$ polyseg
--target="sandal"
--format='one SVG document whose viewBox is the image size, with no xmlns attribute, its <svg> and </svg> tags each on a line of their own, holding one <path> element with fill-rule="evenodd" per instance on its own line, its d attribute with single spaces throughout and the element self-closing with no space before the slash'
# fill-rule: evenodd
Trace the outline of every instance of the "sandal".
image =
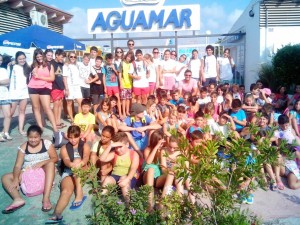
<svg viewBox="0 0 300 225">
<path fill-rule="evenodd" d="M 280 190 L 284 190 L 285 187 L 283 183 L 282 182 L 278 182 L 277 185 L 278 189 Z"/>
<path fill-rule="evenodd" d="M 49 212 L 52 208 L 51 202 L 43 202 L 42 207 L 41 211 L 42 210 L 44 212 Z"/>
<path fill-rule="evenodd" d="M 271 191 L 275 191 L 278 190 L 278 187 L 276 183 L 270 183 L 270 189 Z"/>
<path fill-rule="evenodd" d="M 48 219 L 45 223 L 46 224 L 57 224 L 62 222 L 63 220 L 63 216 L 59 217 L 55 215 L 55 216 L 52 217 Z"/>
<path fill-rule="evenodd" d="M 8 214 L 12 213 L 21 208 L 26 204 L 24 203 L 23 203 L 19 205 L 10 205 L 3 210 L 2 209 L 2 214 Z"/>
<path fill-rule="evenodd" d="M 27 132 L 23 131 L 19 131 L 19 134 L 25 137 L 27 137 Z"/>
</svg>

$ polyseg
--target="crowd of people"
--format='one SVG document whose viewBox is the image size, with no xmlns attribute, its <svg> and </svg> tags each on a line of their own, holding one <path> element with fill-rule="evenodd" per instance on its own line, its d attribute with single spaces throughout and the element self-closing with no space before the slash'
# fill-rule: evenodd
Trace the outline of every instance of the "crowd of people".
<svg viewBox="0 0 300 225">
<path fill-rule="evenodd" d="M 275 94 L 259 80 L 250 86 L 250 91 L 246 93 L 244 85 L 233 84 L 234 59 L 230 56 L 230 49 L 224 49 L 224 57 L 215 57 L 214 47 L 209 44 L 206 48 L 206 55 L 199 58 L 197 49 L 193 50 L 191 60 L 184 54 L 177 57 L 176 51 L 166 49 L 161 60 L 159 49 L 154 47 L 152 54 L 143 54 L 142 50 L 134 48 L 134 40 L 127 40 L 127 52 L 119 47 L 115 48 L 114 54 L 108 53 L 104 57 L 98 56 L 98 48 L 92 47 L 89 54 L 84 54 L 82 62 L 77 62 L 77 56 L 74 51 L 66 53 L 60 49 L 55 51 L 35 49 L 31 67 L 26 63 L 26 55 L 22 52 L 17 52 L 15 65 L 0 69 L 0 105 L 4 116 L 3 131 L 0 136 L 0 141 L 13 140 L 9 133 L 11 118 L 19 105 L 19 134 L 27 136 L 28 140 L 20 146 L 13 173 L 7 174 L 2 177 L 3 186 L 14 200 L 2 213 L 11 213 L 24 206 L 25 202 L 17 189 L 22 182 L 21 175 L 28 167 L 44 169 L 46 175 L 42 211 L 50 211 L 52 207 L 50 197 L 55 171 L 55 163 L 61 158 L 61 172 L 60 195 L 53 213 L 47 223 L 59 223 L 63 219 L 62 215 L 75 190 L 75 198 L 71 205 L 71 211 L 80 208 L 88 196 L 84 194 L 79 178 L 73 174 L 72 168 L 86 168 L 91 162 L 99 169 L 98 178 L 104 188 L 107 184 L 118 184 L 126 202 L 128 190 L 142 184 L 147 184 L 153 187 L 162 189 L 162 197 L 170 193 L 174 185 L 181 196 L 185 187 L 189 191 L 190 184 L 188 179 L 184 184 L 176 178 L 176 174 L 173 169 L 176 164 L 176 159 L 180 152 L 178 148 L 178 139 L 173 136 L 174 131 L 188 139 L 192 146 L 205 145 L 206 141 L 221 135 L 226 138 L 233 132 L 235 138 L 242 137 L 250 140 L 253 151 L 257 150 L 256 139 L 247 132 L 250 124 L 256 124 L 260 129 L 258 134 L 262 136 L 274 126 L 278 126 L 272 138 L 273 145 L 279 145 L 281 140 L 285 140 L 292 145 L 295 159 L 291 160 L 278 153 L 278 165 L 264 165 L 271 190 L 284 190 L 281 176 L 287 176 L 288 186 L 292 189 L 300 188 L 300 138 L 300 85 L 296 85 L 295 94 L 289 99 L 285 87 L 279 87 Z M 57 144 L 41 138 L 45 123 L 45 115 L 50 122 L 54 133 L 58 133 L 65 144 L 60 149 L 60 157 L 55 150 Z M 24 131 L 25 109 L 30 97 L 36 124 Z M 60 119 L 64 108 L 70 123 L 65 135 L 59 130 L 66 126 Z M 150 197 L 149 211 L 154 208 L 153 191 Z M 248 204 L 253 203 L 253 197 L 245 199 Z M 194 196 L 189 193 L 190 201 L 195 202 Z M 199 163 L 199 159 L 193 158 L 192 163 Z"/>
</svg>

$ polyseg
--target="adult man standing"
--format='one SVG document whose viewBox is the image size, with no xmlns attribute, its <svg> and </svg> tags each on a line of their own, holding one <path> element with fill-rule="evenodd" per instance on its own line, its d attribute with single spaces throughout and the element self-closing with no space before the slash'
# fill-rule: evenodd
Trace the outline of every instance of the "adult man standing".
<svg viewBox="0 0 300 225">
<path fill-rule="evenodd" d="M 129 51 L 135 52 L 134 51 L 134 44 L 135 46 L 134 40 L 130 39 L 127 41 L 128 52 Z"/>
<path fill-rule="evenodd" d="M 201 76 L 202 86 L 208 86 L 209 83 L 216 83 L 220 80 L 219 69 L 219 64 L 217 63 L 217 59 L 215 55 L 213 54 L 214 52 L 214 48 L 211 44 L 206 47 L 206 51 L 207 55 L 201 58 Z"/>
</svg>

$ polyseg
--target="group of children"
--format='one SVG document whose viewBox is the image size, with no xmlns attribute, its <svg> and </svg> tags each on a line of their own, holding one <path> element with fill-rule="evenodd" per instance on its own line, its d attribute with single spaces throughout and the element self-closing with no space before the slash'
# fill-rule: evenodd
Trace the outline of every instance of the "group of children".
<svg viewBox="0 0 300 225">
<path fill-rule="evenodd" d="M 227 139 L 231 133 L 234 138 L 242 137 L 248 139 L 251 143 L 251 148 L 257 151 L 255 135 L 249 133 L 250 123 L 255 124 L 260 128 L 257 134 L 264 138 L 272 126 L 278 126 L 271 141 L 275 145 L 279 145 L 283 139 L 291 146 L 291 150 L 296 158 L 290 161 L 278 152 L 278 163 L 273 165 L 265 164 L 264 167 L 269 179 L 265 181 L 270 184 L 270 190 L 281 190 L 285 188 L 280 176 L 287 176 L 288 186 L 292 189 L 300 189 L 300 174 L 299 170 L 300 162 L 298 117 L 300 112 L 300 100 L 297 93 L 286 103 L 286 108 L 282 107 L 282 111 L 278 111 L 276 99 L 272 102 L 270 89 L 260 87 L 259 84 L 252 85 L 250 94 L 241 92 L 242 86 L 223 84 L 219 85 L 211 84 L 207 87 L 202 87 L 199 92 L 199 96 L 192 96 L 189 92 L 180 97 L 178 89 L 172 90 L 170 97 L 165 90 L 159 90 L 156 96 L 149 95 L 145 106 L 139 103 L 132 103 L 128 116 L 122 119 L 118 114 L 117 99 L 113 97 L 103 99 L 94 115 L 90 112 L 92 108 L 90 99 L 84 99 L 81 104 L 81 112 L 75 116 L 74 123 L 68 130 L 67 137 L 74 151 L 74 161 L 70 161 L 71 157 L 65 153 L 66 147 L 62 148 L 61 158 L 64 163 L 69 166 L 63 173 L 71 174 L 69 168 L 86 165 L 88 159 L 99 168 L 98 178 L 104 188 L 107 184 L 116 184 L 121 188 L 124 199 L 128 201 L 128 190 L 135 187 L 141 183 L 162 189 L 162 197 L 171 192 L 174 184 L 179 195 L 183 194 L 184 186 L 189 189 L 189 181 L 184 184 L 176 178 L 174 169 L 177 157 L 180 153 L 178 146 L 179 140 L 172 135 L 177 132 L 182 137 L 186 137 L 193 147 L 215 138 L 220 138 L 220 134 Z M 153 210 L 153 191 L 150 196 L 149 210 Z M 55 210 L 55 219 L 60 218 L 61 214 Z M 193 157 L 192 162 L 199 163 L 199 159 Z M 83 194 L 79 194 L 75 199 L 82 199 Z M 100 138 L 95 135 L 95 131 L 99 130 Z M 249 204 L 253 203 L 253 198 L 247 201 Z M 293 104 L 293 108 L 288 108 L 288 104 Z M 191 202 L 196 200 L 190 195 Z M 75 153 L 79 159 L 77 163 Z M 81 182 L 75 182 L 77 186 Z M 78 131 L 74 133 L 74 129 Z"/>
</svg>

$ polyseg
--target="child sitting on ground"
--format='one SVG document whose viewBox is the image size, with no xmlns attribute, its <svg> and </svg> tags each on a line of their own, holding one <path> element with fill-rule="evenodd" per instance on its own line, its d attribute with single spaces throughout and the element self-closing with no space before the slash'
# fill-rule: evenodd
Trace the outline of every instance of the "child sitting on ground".
<svg viewBox="0 0 300 225">
<path fill-rule="evenodd" d="M 90 143 L 90 145 L 94 142 L 95 136 L 94 129 L 95 121 L 95 117 L 91 112 L 90 114 L 91 107 L 91 103 L 90 99 L 83 99 L 81 103 L 81 108 L 82 112 L 75 115 L 74 122 L 74 124 L 79 126 L 81 130 L 81 134 L 80 136 L 81 140 L 85 141 Z"/>
<path fill-rule="evenodd" d="M 206 119 L 203 112 L 201 111 L 199 111 L 195 114 L 194 119 L 194 124 L 191 125 L 188 129 L 186 133 L 186 137 L 190 142 L 191 140 L 191 134 L 196 130 L 200 130 L 198 131 L 204 132 L 203 130 L 207 123 Z"/>
<path fill-rule="evenodd" d="M 102 163 L 107 163 L 112 161 L 112 172 L 110 176 L 107 176 L 103 182 L 103 188 L 110 184 L 117 184 L 121 188 L 122 194 L 126 202 L 129 202 L 128 190 L 135 187 L 137 179 L 136 174 L 139 164 L 139 155 L 135 151 L 128 149 L 129 141 L 127 135 L 123 132 L 118 132 L 113 138 L 113 143 L 108 147 L 107 147 L 99 158 Z M 106 190 L 103 191 L 106 193 Z M 114 151 L 110 150 L 114 149 Z"/>
<path fill-rule="evenodd" d="M 62 179 L 60 185 L 61 190 L 60 192 L 60 196 L 56 205 L 53 215 L 45 224 L 53 224 L 62 222 L 63 218 L 62 213 L 69 203 L 69 201 L 75 189 L 75 198 L 71 205 L 70 210 L 75 210 L 80 208 L 86 199 L 88 197 L 83 195 L 82 185 L 79 178 L 74 175 L 71 169 L 74 168 L 82 168 L 86 167 L 90 154 L 90 148 L 88 144 L 81 140 L 81 130 L 79 126 L 73 125 L 68 128 L 67 134 L 69 142 L 61 148 L 61 152 L 60 153 L 62 161 L 61 167 L 62 175 Z"/>
<path fill-rule="evenodd" d="M 104 151 L 106 149 L 110 146 L 112 138 L 114 137 L 115 133 L 114 129 L 113 127 L 108 125 L 109 126 L 105 126 L 102 130 L 99 142 L 95 142 L 92 148 L 91 156 L 90 157 L 91 163 L 100 169 L 98 173 L 98 177 L 100 178 L 101 182 L 103 182 L 107 175 L 111 172 L 112 168 L 112 167 L 111 163 L 104 163 L 100 162 L 99 158 L 100 156 Z"/>
</svg>

